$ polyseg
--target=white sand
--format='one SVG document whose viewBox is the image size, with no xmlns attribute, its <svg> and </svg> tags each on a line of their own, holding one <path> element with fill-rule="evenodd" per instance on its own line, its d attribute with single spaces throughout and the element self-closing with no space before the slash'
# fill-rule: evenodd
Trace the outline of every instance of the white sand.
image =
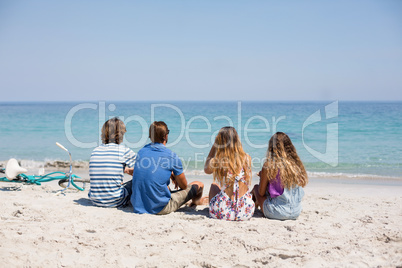
<svg viewBox="0 0 402 268">
<path fill-rule="evenodd" d="M 260 267 L 264 266 L 350 267 L 393 267 L 402 265 L 402 185 L 377 185 L 370 183 L 351 184 L 346 181 L 325 181 L 312 179 L 305 189 L 306 195 L 303 201 L 303 212 L 297 221 L 276 221 L 263 218 L 261 212 L 257 211 L 252 219 L 246 222 L 230 222 L 215 220 L 208 217 L 208 208 L 204 206 L 194 208 L 182 208 L 177 212 L 164 216 L 138 215 L 131 212 L 131 208 L 119 209 L 93 207 L 87 197 L 87 192 L 68 191 L 65 195 L 54 196 L 57 185 L 49 183 L 39 186 L 25 185 L 18 191 L 9 189 L 16 183 L 0 183 L 1 202 L 0 207 L 1 226 L 0 233 L 0 267 L 103 267 L 154 267 Z"/>
</svg>

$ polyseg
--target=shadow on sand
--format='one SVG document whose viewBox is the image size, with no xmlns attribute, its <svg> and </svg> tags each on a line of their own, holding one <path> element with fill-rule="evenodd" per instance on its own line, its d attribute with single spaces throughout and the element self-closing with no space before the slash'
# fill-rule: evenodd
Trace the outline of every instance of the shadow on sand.
<svg viewBox="0 0 402 268">
<path fill-rule="evenodd" d="M 90 200 L 91 199 L 85 198 L 79 198 L 81 199 L 74 200 L 74 202 L 80 205 L 85 206 L 94 206 Z"/>
</svg>

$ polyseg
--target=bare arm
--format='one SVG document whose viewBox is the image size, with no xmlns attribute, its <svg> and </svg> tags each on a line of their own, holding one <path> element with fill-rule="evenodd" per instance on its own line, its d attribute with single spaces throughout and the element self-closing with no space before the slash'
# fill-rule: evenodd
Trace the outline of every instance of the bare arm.
<svg viewBox="0 0 402 268">
<path fill-rule="evenodd" d="M 184 173 L 179 174 L 181 175 L 173 175 L 176 182 L 179 187 L 184 190 L 185 189 L 186 189 L 188 184 Z"/>
<path fill-rule="evenodd" d="M 265 163 L 262 169 L 259 173 L 260 177 L 259 190 L 259 194 L 260 196 L 264 196 L 266 195 L 266 191 L 268 184 L 268 176 L 267 171 L 268 171 L 266 166 Z"/>
<path fill-rule="evenodd" d="M 178 184 L 176 180 L 173 172 L 172 171 L 170 178 L 171 179 L 173 184 L 174 184 L 174 188 L 177 189 L 179 188 Z"/>
<path fill-rule="evenodd" d="M 213 145 L 209 153 L 204 166 L 204 172 L 207 174 L 212 174 L 213 172 L 213 170 L 210 165 L 210 161 L 214 158 L 216 151 L 215 145 Z"/>
<path fill-rule="evenodd" d="M 252 171 L 251 166 L 252 168 L 251 161 L 251 156 L 248 154 L 246 154 L 246 163 L 245 167 L 247 170 L 248 174 L 250 174 L 249 179 L 248 177 L 248 182 L 246 182 L 250 185 L 251 185 L 252 179 Z"/>
</svg>

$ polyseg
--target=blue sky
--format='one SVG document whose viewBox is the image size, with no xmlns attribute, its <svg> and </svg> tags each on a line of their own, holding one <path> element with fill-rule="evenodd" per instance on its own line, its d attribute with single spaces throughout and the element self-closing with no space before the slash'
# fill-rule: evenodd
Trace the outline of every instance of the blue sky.
<svg viewBox="0 0 402 268">
<path fill-rule="evenodd" d="M 402 1 L 371 0 L 359 1 L 218 1 L 214 0 L 192 1 L 39 1 L 0 0 L 0 77 L 1 101 L 69 101 L 104 100 L 108 101 L 175 100 L 314 100 L 402 100 Z"/>
</svg>

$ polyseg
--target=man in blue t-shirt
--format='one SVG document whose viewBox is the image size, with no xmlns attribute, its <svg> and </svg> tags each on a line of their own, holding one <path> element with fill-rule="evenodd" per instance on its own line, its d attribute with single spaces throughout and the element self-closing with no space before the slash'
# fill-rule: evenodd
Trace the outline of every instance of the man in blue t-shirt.
<svg viewBox="0 0 402 268">
<path fill-rule="evenodd" d="M 138 152 L 134 168 L 132 187 L 133 192 L 131 198 L 131 202 L 135 213 L 143 213 L 163 215 L 173 212 L 188 201 L 192 199 L 192 204 L 196 205 L 200 205 L 204 185 L 200 182 L 193 182 L 188 185 L 185 175 L 183 171 L 182 163 L 177 154 L 165 147 L 168 140 L 169 131 L 166 124 L 162 121 L 156 121 L 151 124 L 149 131 L 149 136 L 152 142 L 146 145 Z M 176 191 L 172 191 L 167 187 L 172 179 L 176 189 L 181 188 Z"/>
</svg>

